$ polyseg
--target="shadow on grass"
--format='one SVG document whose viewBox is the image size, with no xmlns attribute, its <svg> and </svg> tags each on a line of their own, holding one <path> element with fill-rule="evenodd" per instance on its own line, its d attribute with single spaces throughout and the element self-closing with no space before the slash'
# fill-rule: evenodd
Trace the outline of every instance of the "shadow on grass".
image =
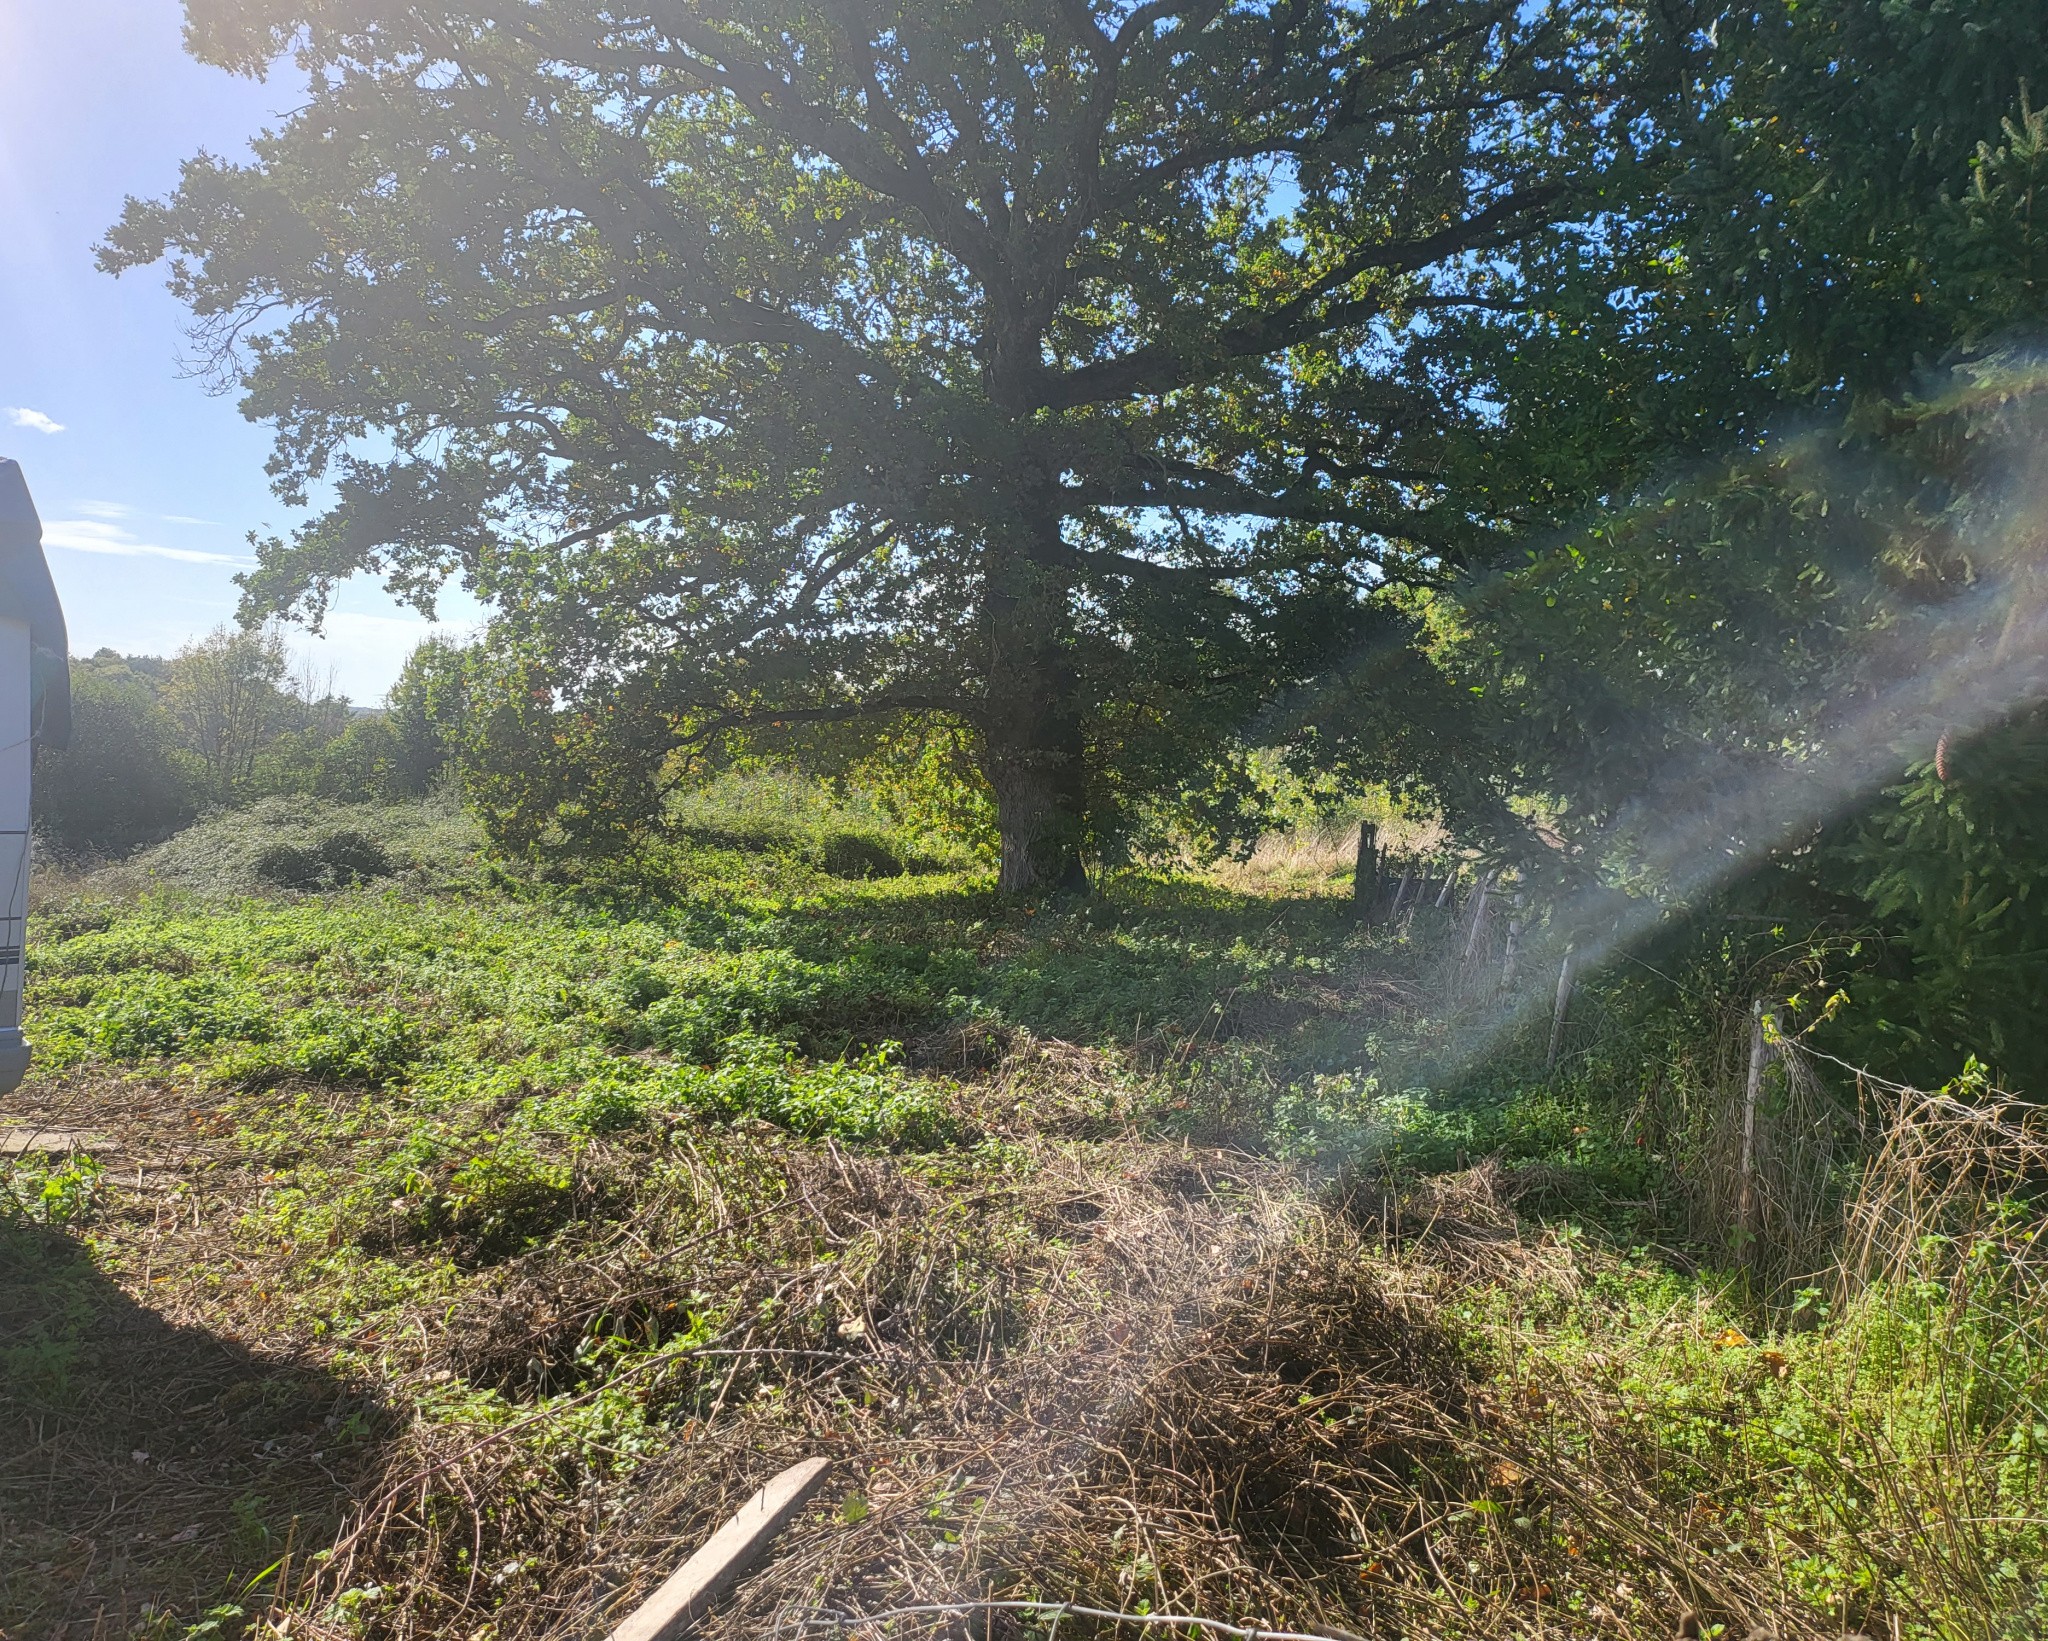
<svg viewBox="0 0 2048 1641">
<path fill-rule="evenodd" d="M 956 954 L 972 963 L 966 991 L 1005 1022 L 1041 1036 L 1101 1045 L 1159 1038 L 1239 1039 L 1315 1063 L 1348 1059 L 1358 1044 L 1357 1015 L 1367 1000 L 1358 978 L 1373 958 L 1346 901 L 1328 897 L 1268 897 L 1185 880 L 1117 874 L 1090 897 L 1017 900 L 978 886 L 860 889 L 794 904 L 781 915 L 790 947 L 815 960 L 867 951 L 890 960 L 894 953 Z"/>
<path fill-rule="evenodd" d="M 220 1605 L 259 1609 L 289 1548 L 301 1559 L 328 1542 L 346 1496 L 345 1479 L 362 1461 L 373 1410 L 343 1383 L 322 1370 L 260 1356 L 210 1332 L 173 1324 L 128 1296 L 99 1269 L 78 1237 L 14 1218 L 0 1217 L 0 1634 L 12 1638 L 177 1636 Z"/>
</svg>

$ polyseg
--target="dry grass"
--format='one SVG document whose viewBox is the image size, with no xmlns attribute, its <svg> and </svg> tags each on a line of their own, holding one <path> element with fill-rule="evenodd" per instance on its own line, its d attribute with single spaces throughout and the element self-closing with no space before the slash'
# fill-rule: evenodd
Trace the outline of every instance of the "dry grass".
<svg viewBox="0 0 2048 1641">
<path fill-rule="evenodd" d="M 963 1105 L 1005 1139 L 992 1151 L 897 1159 L 750 1129 L 596 1141 L 577 1149 L 562 1223 L 535 1247 L 506 1257 L 480 1237 L 385 1252 L 421 1278 L 419 1294 L 349 1335 L 317 1334 L 288 1296 L 307 1252 L 255 1233 L 267 1182 L 233 1134 L 261 1111 L 225 1108 L 165 1078 L 73 1078 L 15 1112 L 110 1138 L 92 1232 L 102 1271 L 65 1299 L 94 1313 L 73 1399 L 0 1464 L 14 1634 L 105 1638 L 134 1633 L 152 1604 L 192 1613 L 226 1596 L 221 1567 L 277 1562 L 275 1614 L 295 1637 L 455 1637 L 502 1641 L 601 1635 L 774 1469 L 816 1452 L 835 1458 L 834 1484 L 704 1632 L 707 1641 L 794 1631 L 827 1614 L 855 1635 L 1037 1635 L 1046 1625 L 1026 1614 L 858 1620 L 916 1604 L 1027 1597 L 1179 1612 L 1338 1636 L 1669 1638 L 1686 1611 L 1788 1640 L 1843 1635 L 1843 1618 L 1801 1606 L 1753 1520 L 1707 1501 L 1633 1412 L 1624 1376 L 1519 1354 L 1516 1333 L 1571 1303 L 1613 1260 L 1516 1216 L 1515 1200 L 1542 1180 L 1495 1164 L 1404 1187 L 1365 1175 L 1320 1193 L 1258 1157 L 1118 1131 L 1144 1085 L 1122 1058 L 1050 1040 L 958 1043 Z M 1854 1213 L 1861 1279 L 1894 1279 L 1930 1224 L 1968 1235 L 1991 1187 L 2038 1174 L 2042 1155 L 2010 1114 L 1959 1107 L 1937 1131 L 1916 1106 L 1874 1166 Z M 72 1238 L 15 1231 L 18 1270 L 82 1265 Z M 283 1541 L 243 1546 L 252 1496 L 285 1503 L 297 1522 Z M 1967 1545 L 1904 1546 L 1958 1579 Z M 0 1292 L 13 1320 L 48 1298 L 20 1280 Z M 1507 1322 L 1472 1325 L 1474 1294 Z"/>
<path fill-rule="evenodd" d="M 890 1161 L 814 1152 L 780 1158 L 782 1187 L 771 1202 L 699 1202 L 696 1244 L 645 1258 L 646 1238 L 623 1226 L 602 1248 L 501 1276 L 451 1328 L 446 1360 L 499 1385 L 586 1331 L 595 1316 L 666 1303 L 678 1280 L 737 1298 L 713 1340 L 643 1371 L 633 1393 L 661 1412 L 670 1432 L 621 1485 L 570 1495 L 544 1482 L 547 1444 L 420 1426 L 388 1456 L 384 1478 L 322 1581 L 323 1591 L 408 1578 L 417 1594 L 393 1633 L 445 1633 L 477 1596 L 462 1568 L 494 1567 L 501 1551 L 550 1546 L 530 1599 L 500 1635 L 559 1633 L 593 1625 L 665 1572 L 678 1543 L 703 1534 L 774 1466 L 820 1448 L 840 1458 L 840 1480 L 865 1500 L 864 1520 L 806 1529 L 780 1559 L 776 1578 L 833 1593 L 850 1584 L 884 1599 L 967 1577 L 998 1550 L 985 1533 L 1004 1516 L 993 1501 L 1058 1493 L 1047 1485 L 1093 1453 L 1087 1426 L 1134 1365 L 1190 1324 L 1220 1261 L 1249 1265 L 1261 1243 L 1285 1233 L 1283 1199 L 1250 1159 L 1170 1147 L 1120 1146 L 1112 1158 L 1048 1144 L 966 1197 Z M 720 1269 L 720 1247 L 746 1247 L 745 1269 Z"/>
<path fill-rule="evenodd" d="M 1264 895 L 1349 894 L 1359 839 L 1358 823 L 1273 832 L 1262 837 L 1247 860 L 1217 862 L 1203 868 L 1216 882 L 1236 891 Z M 1439 820 L 1428 816 L 1389 815 L 1376 822 L 1380 851 L 1397 873 L 1403 864 L 1434 860 L 1450 848 L 1450 836 Z"/>
<path fill-rule="evenodd" d="M 13 1529 L 82 1548 L 13 1598 L 37 1634 L 119 1636 L 153 1603 L 194 1611 L 225 1593 L 206 1584 L 236 1533 L 238 1499 L 289 1494 L 301 1523 L 278 1581 L 294 1634 L 554 1636 L 587 1633 L 614 1620 L 774 1467 L 812 1451 L 836 1456 L 840 1516 L 813 1515 L 711 1633 L 738 1636 L 789 1607 L 871 1610 L 924 1597 L 1020 1588 L 1332 1624 L 1374 1605 L 1359 1575 L 1377 1528 L 1405 1522 L 1452 1453 L 1469 1394 L 1458 1355 L 1364 1233 L 1265 1162 L 1228 1151 L 1137 1140 L 1016 1139 L 995 1167 L 853 1155 L 765 1134 L 679 1136 L 653 1189 L 642 1155 L 600 1144 L 577 1159 L 578 1214 L 539 1249 L 475 1268 L 351 1340 L 315 1339 L 278 1296 L 294 1281 L 295 1251 L 239 1233 L 265 1188 L 226 1135 L 231 1115 L 158 1081 L 100 1079 L 46 1089 L 40 1116 L 101 1131 L 139 1171 L 106 1175 L 94 1236 L 119 1256 L 85 1301 L 110 1318 L 150 1318 L 136 1350 L 162 1358 L 172 1336 L 193 1348 L 139 1416 L 180 1428 L 178 1455 L 114 1513 L 126 1429 L 109 1404 L 149 1382 L 143 1360 L 100 1360 L 85 1394 L 23 1461 L 37 1476 L 92 1474 L 93 1487 L 35 1494 L 11 1467 Z M 1109 1062 L 1064 1044 L 1030 1042 L 985 1079 L 985 1097 L 1015 1112 L 1026 1095 L 1097 1114 L 1129 1086 Z M 713 1317 L 685 1346 L 648 1350 L 692 1306 Z M 353 1417 L 363 1435 L 340 1454 L 331 1433 Z"/>
</svg>

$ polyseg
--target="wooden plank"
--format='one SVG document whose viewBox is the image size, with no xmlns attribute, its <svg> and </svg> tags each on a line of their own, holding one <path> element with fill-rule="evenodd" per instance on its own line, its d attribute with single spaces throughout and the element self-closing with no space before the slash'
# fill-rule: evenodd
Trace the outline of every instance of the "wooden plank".
<svg viewBox="0 0 2048 1641">
<path fill-rule="evenodd" d="M 609 1641 L 673 1641 L 734 1585 L 820 1485 L 831 1467 L 829 1458 L 812 1458 L 780 1473 L 751 1498 L 637 1610 L 611 1633 Z"/>
<path fill-rule="evenodd" d="M 79 1150 L 116 1150 L 102 1136 L 84 1131 L 53 1127 L 0 1127 L 0 1156 L 18 1156 L 33 1153 L 67 1154 Z"/>
</svg>

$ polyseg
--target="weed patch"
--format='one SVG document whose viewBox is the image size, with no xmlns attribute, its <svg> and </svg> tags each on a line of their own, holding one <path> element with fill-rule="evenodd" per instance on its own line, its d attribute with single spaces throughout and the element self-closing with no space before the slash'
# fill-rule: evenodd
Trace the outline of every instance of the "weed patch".
<svg viewBox="0 0 2048 1641">
<path fill-rule="evenodd" d="M 0 1224 L 30 1277 L 0 1293 L 27 1320 L 0 1344 L 5 1398 L 98 1466 L 78 1508 L 108 1510 L 159 1452 L 119 1408 L 201 1432 L 123 1528 L 145 1546 L 72 1568 L 61 1545 L 101 1530 L 38 1499 L 48 1455 L 0 1463 L 0 1512 L 50 1569 L 0 1578 L 1 1623 L 122 1610 L 167 1635 L 281 1619 L 314 1641 L 600 1633 L 777 1464 L 829 1452 L 838 1496 L 787 1532 L 774 1570 L 707 1625 L 707 1641 L 767 1633 L 811 1602 L 850 1614 L 970 1595 L 1043 1597 L 1351 1634 L 1669 1636 L 1685 1608 L 1734 1635 L 1767 1621 L 1783 1641 L 1866 1631 L 1922 1641 L 2035 1633 L 2048 1566 L 2033 1152 L 1902 1150 L 1858 1197 L 1871 1257 L 1791 1305 L 1687 1235 L 1689 1204 L 1651 1130 L 1590 1078 L 1424 1086 L 1441 1023 L 1396 931 L 1363 936 L 1340 904 L 1127 875 L 1085 906 L 1019 906 L 934 874 L 833 878 L 814 847 L 832 816 L 741 863 L 695 845 L 683 887 L 511 884 L 452 893 L 413 874 L 279 895 L 97 892 L 33 922 L 28 1119 L 107 1143 L 0 1160 Z M 138 1389 L 150 1350 L 175 1371 Z"/>
</svg>

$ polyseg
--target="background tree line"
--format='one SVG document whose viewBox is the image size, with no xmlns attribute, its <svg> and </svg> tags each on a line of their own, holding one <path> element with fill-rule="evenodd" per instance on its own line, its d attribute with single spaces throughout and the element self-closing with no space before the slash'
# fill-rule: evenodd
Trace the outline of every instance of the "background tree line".
<svg viewBox="0 0 2048 1641">
<path fill-rule="evenodd" d="M 38 838 L 61 853 L 84 857 L 116 857 L 168 836 L 209 808 L 230 807 L 264 796 L 300 793 L 348 803 L 424 796 L 449 777 L 461 745 L 465 716 L 465 652 L 447 641 L 429 640 L 409 657 L 383 709 L 358 710 L 307 667 L 294 668 L 281 631 L 272 625 L 249 632 L 220 628 L 167 659 L 102 651 L 73 661 L 74 732 L 70 751 L 40 757 L 32 797 Z"/>
</svg>

